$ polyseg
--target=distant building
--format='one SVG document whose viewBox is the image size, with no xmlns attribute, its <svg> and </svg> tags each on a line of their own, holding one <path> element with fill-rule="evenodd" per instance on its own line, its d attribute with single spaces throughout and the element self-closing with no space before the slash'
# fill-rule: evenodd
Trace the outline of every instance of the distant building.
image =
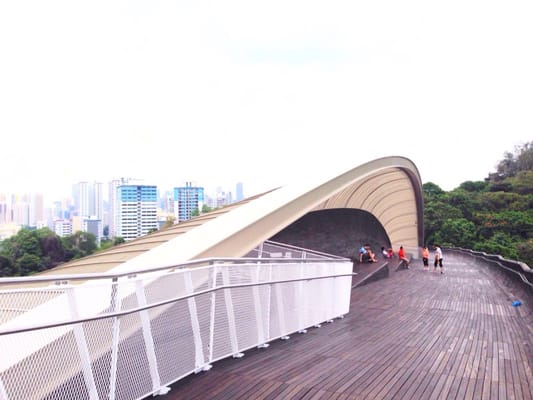
<svg viewBox="0 0 533 400">
<path fill-rule="evenodd" d="M 61 237 L 65 237 L 73 234 L 73 230 L 72 223 L 68 220 L 60 219 L 54 221 L 54 231 L 57 235 Z"/>
<path fill-rule="evenodd" d="M 75 208 L 78 216 L 83 217 L 95 217 L 102 220 L 103 218 L 103 184 L 100 182 L 79 182 L 73 186 L 73 196 Z"/>
<path fill-rule="evenodd" d="M 242 182 L 238 182 L 236 185 L 236 199 L 235 199 L 237 202 L 242 200 L 244 199 L 243 184 Z"/>
<path fill-rule="evenodd" d="M 116 179 L 109 182 L 108 187 L 108 214 L 107 219 L 108 223 L 109 231 L 108 233 L 109 237 L 116 237 L 117 235 L 116 227 L 115 223 L 116 217 L 115 219 L 115 214 L 117 199 L 117 189 L 120 184 L 124 184 L 127 182 L 122 182 Z"/>
<path fill-rule="evenodd" d="M 126 241 L 131 240 L 144 235 L 154 229 L 158 229 L 157 212 L 157 206 L 158 202 L 157 195 L 157 187 L 150 185 L 135 185 L 126 184 L 117 186 L 114 210 L 114 223 L 116 230 L 116 236 L 122 237 Z"/>
<path fill-rule="evenodd" d="M 90 217 L 82 219 L 82 231 L 86 232 L 91 233 L 95 236 L 97 245 L 100 245 L 101 239 L 103 235 L 103 227 L 102 220 L 98 219 L 94 217 Z"/>
<path fill-rule="evenodd" d="M 186 185 L 182 187 L 178 187 L 174 188 L 174 214 L 179 222 L 185 221 L 191 218 L 195 210 L 201 211 L 204 201 L 204 188 L 202 187 L 192 186 L 192 182 L 186 182 Z"/>
</svg>

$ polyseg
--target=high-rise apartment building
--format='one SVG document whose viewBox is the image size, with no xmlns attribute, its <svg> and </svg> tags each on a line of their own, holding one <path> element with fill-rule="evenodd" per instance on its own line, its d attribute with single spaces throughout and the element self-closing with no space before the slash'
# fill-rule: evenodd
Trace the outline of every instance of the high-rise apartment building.
<svg viewBox="0 0 533 400">
<path fill-rule="evenodd" d="M 77 211 L 77 215 L 81 217 L 95 217 L 99 219 L 103 219 L 103 186 L 101 182 L 79 182 L 73 186 L 73 196 L 75 208 Z"/>
<path fill-rule="evenodd" d="M 192 182 L 186 182 L 185 186 L 174 188 L 174 214 L 179 222 L 185 221 L 191 218 L 193 211 L 197 210 L 200 211 L 203 205 L 204 199 L 204 188 L 202 187 L 192 186 Z"/>
<path fill-rule="evenodd" d="M 96 217 L 96 219 L 103 220 L 104 215 L 103 198 L 104 200 L 103 188 L 103 184 L 100 182 L 94 182 L 91 189 L 89 201 L 89 217 Z"/>
<path fill-rule="evenodd" d="M 236 201 L 240 201 L 244 199 L 243 184 L 242 182 L 238 182 L 236 185 Z"/>
<path fill-rule="evenodd" d="M 144 185 L 122 184 L 116 187 L 116 194 L 114 208 L 114 223 L 116 230 L 116 236 L 122 237 L 126 241 L 128 241 L 144 235 L 154 229 L 158 229 L 157 216 L 157 187 L 152 185 Z"/>
<path fill-rule="evenodd" d="M 108 211 L 109 213 L 107 218 L 109 231 L 108 233 L 109 237 L 114 237 L 118 236 L 117 233 L 117 229 L 115 221 L 116 220 L 115 215 L 117 202 L 118 192 L 117 188 L 122 184 L 127 184 L 127 181 L 124 179 L 115 179 L 110 181 L 108 185 L 108 196 L 109 194 L 108 203 Z"/>
</svg>

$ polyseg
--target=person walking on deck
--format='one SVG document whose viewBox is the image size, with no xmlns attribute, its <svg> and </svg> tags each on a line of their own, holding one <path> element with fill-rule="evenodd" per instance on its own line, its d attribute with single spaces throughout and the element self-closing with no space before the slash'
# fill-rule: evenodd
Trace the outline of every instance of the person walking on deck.
<svg viewBox="0 0 533 400">
<path fill-rule="evenodd" d="M 443 256 L 441 247 L 437 244 L 434 245 L 435 251 L 434 266 L 434 270 L 432 271 L 436 272 L 437 270 L 437 265 L 438 267 L 439 265 L 441 274 L 444 274 L 443 263 Z"/>
</svg>

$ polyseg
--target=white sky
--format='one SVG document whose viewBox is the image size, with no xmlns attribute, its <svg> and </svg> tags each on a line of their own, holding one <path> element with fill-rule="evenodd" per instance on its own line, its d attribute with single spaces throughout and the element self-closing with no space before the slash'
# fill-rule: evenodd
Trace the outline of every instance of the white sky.
<svg viewBox="0 0 533 400">
<path fill-rule="evenodd" d="M 379 157 L 397 155 L 408 157 L 418 166 L 423 182 L 433 182 L 449 191 L 466 180 L 483 180 L 508 150 L 533 139 L 533 4 L 532 0 L 364 1 L 203 1 L 23 0 L 0 2 L 0 192 L 43 191 L 50 196 L 69 195 L 72 183 L 84 180 L 105 182 L 122 176 L 140 178 L 165 190 L 190 180 L 209 189 L 219 186 L 234 192 L 235 182 L 243 182 L 246 196 L 326 172 L 331 167 L 347 170 Z"/>
</svg>

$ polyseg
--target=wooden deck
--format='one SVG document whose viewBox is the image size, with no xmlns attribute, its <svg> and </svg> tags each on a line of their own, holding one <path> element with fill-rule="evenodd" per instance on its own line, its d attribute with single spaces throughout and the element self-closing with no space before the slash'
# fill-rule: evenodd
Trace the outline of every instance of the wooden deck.
<svg viewBox="0 0 533 400">
<path fill-rule="evenodd" d="M 351 310 L 345 318 L 311 329 L 305 334 L 294 333 L 288 341 L 276 340 L 266 349 L 249 350 L 242 359 L 227 359 L 215 363 L 210 371 L 192 375 L 174 384 L 168 395 L 160 396 L 160 400 L 195 399 L 457 399 L 533 399 L 533 333 L 532 294 L 512 283 L 505 275 L 494 270 L 474 266 L 466 257 L 445 255 L 445 274 L 423 271 L 420 262 L 411 263 L 411 270 L 396 270 L 393 265 L 388 277 L 352 289 Z M 524 303 L 518 307 L 512 306 L 514 299 Z M 363 266 L 361 276 L 372 267 Z"/>
</svg>

